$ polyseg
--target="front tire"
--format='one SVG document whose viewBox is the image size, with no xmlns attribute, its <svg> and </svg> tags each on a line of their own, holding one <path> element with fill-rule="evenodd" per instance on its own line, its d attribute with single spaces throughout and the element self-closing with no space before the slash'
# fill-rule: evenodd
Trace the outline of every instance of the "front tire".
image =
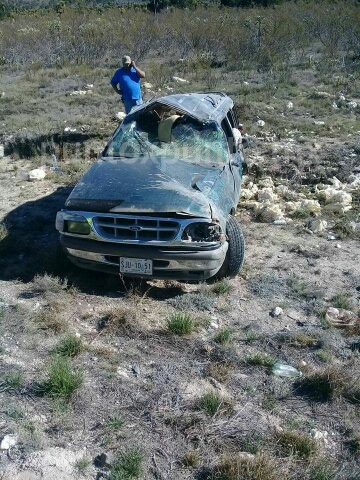
<svg viewBox="0 0 360 480">
<path fill-rule="evenodd" d="M 244 261 L 245 255 L 245 241 L 242 230 L 239 224 L 235 218 L 229 215 L 226 226 L 226 231 L 228 242 L 228 250 L 223 264 L 216 276 L 217 278 L 230 277 L 234 277 L 238 274 L 242 267 Z"/>
</svg>

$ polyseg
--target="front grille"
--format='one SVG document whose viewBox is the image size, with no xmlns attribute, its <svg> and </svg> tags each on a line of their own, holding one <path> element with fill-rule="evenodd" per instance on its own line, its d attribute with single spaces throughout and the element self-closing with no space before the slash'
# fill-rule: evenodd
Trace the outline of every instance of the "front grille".
<svg viewBox="0 0 360 480">
<path fill-rule="evenodd" d="M 180 226 L 177 221 L 164 220 L 160 219 L 140 218 L 104 216 L 93 217 L 93 224 L 96 231 L 101 237 L 111 240 L 118 241 L 136 241 L 143 242 L 158 241 L 163 242 L 172 241 L 178 233 Z"/>
</svg>

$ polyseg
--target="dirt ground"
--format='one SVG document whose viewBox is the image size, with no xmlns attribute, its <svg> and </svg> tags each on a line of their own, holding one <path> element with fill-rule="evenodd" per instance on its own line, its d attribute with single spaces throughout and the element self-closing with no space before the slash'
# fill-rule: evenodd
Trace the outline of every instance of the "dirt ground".
<svg viewBox="0 0 360 480">
<path fill-rule="evenodd" d="M 250 455 L 263 453 L 274 459 L 276 472 L 287 478 L 360 478 L 359 449 L 349 448 L 360 436 L 359 403 L 334 394 L 322 400 L 312 398 L 298 386 L 295 378 L 280 378 L 270 372 L 268 359 L 293 366 L 305 374 L 335 370 L 342 375 L 349 374 L 356 384 L 359 379 L 359 332 L 329 328 L 323 313 L 342 298 L 358 314 L 360 303 L 360 239 L 354 234 L 342 238 L 332 229 L 337 217 L 330 217 L 327 229 L 315 235 L 307 227 L 310 218 L 295 218 L 284 225 L 262 223 L 240 204 L 237 215 L 247 240 L 246 261 L 241 275 L 227 283 L 223 294 L 212 285 L 193 285 L 175 282 L 153 281 L 138 283 L 76 269 L 64 263 L 58 255 L 54 218 L 72 187 L 46 179 L 40 182 L 23 181 L 19 172 L 29 170 L 31 163 L 7 157 L 0 160 L 0 217 L 8 228 L 10 241 L 0 250 L 1 344 L 0 371 L 2 379 L 0 398 L 0 435 L 16 434 L 16 446 L 1 452 L 1 478 L 8 480 L 63 480 L 106 478 L 110 470 L 93 461 L 101 453 L 120 454 L 133 446 L 141 450 L 143 479 L 236 478 L 211 476 L 212 468 L 225 456 L 246 452 Z M 315 169 L 297 168 L 291 160 L 301 154 L 319 166 L 324 150 L 334 147 L 323 138 L 320 150 L 309 143 L 270 142 L 258 137 L 248 151 L 251 181 L 270 173 L 275 184 L 289 183 L 292 190 L 312 195 L 313 185 L 297 185 L 295 173 L 309 178 Z M 57 344 L 69 333 L 81 339 L 84 348 L 72 361 L 74 367 L 82 370 L 84 381 L 66 405 L 38 393 L 36 387 L 42 380 Z M 286 430 L 314 441 L 316 453 L 306 458 L 281 451 L 276 435 Z M 167 331 L 167 320 L 177 307 L 187 310 L 187 304 L 197 322 L 197 328 L 188 335 L 178 336 Z M 216 392 L 224 400 L 213 416 L 197 408 L 199 398 L 207 392 Z M 313 476 L 325 464 L 331 466 L 334 476 Z M 122 321 L 112 326 L 110 312 L 120 312 Z M 21 372 L 21 381 L 9 381 L 8 372 Z M 359 222 L 359 208 L 354 204 L 351 220 Z M 339 170 L 337 162 L 327 156 L 327 165 Z M 270 315 L 274 307 L 282 307 L 280 316 Z M 194 294 L 203 300 L 193 308 Z M 218 332 L 227 332 L 222 341 Z M 136 478 L 113 475 L 109 478 Z M 118 425 L 110 420 L 121 417 Z M 336 240 L 327 240 L 333 233 Z"/>
</svg>

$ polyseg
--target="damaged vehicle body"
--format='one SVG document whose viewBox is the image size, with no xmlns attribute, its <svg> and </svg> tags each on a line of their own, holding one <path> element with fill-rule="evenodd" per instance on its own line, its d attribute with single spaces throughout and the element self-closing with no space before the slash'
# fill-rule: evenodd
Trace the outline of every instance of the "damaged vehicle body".
<svg viewBox="0 0 360 480">
<path fill-rule="evenodd" d="M 243 164 L 243 146 L 232 108 L 233 101 L 223 93 L 171 95 L 155 99 L 132 110 L 117 129 L 96 163 L 92 166 L 75 187 L 65 203 L 65 208 L 57 214 L 56 227 L 60 234 L 60 242 L 70 261 L 80 267 L 128 276 L 201 281 L 214 276 L 235 276 L 243 264 L 245 246 L 241 228 L 233 216 L 239 199 Z"/>
</svg>

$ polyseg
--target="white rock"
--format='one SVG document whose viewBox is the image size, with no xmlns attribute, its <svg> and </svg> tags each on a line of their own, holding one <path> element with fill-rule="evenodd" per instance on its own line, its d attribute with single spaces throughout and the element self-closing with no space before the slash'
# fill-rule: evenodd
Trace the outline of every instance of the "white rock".
<svg viewBox="0 0 360 480">
<path fill-rule="evenodd" d="M 327 238 L 328 241 L 332 241 L 336 240 L 336 237 L 332 235 L 329 235 Z"/>
<path fill-rule="evenodd" d="M 259 127 L 264 127 L 265 125 L 265 121 L 261 120 L 259 120 L 258 119 L 257 124 Z"/>
<path fill-rule="evenodd" d="M 315 218 L 317 219 L 312 220 L 309 227 L 312 232 L 315 233 L 319 233 L 324 231 L 325 230 L 326 230 L 328 224 L 327 221 L 320 218 Z"/>
<path fill-rule="evenodd" d="M 174 76 L 173 75 L 172 80 L 178 83 L 188 83 L 188 81 L 187 80 L 180 77 Z"/>
<path fill-rule="evenodd" d="M 266 202 L 270 203 L 276 201 L 277 199 L 277 195 L 273 192 L 272 188 L 266 187 L 264 188 L 263 188 L 257 192 L 257 197 L 258 201 L 263 203 Z"/>
<path fill-rule="evenodd" d="M 3 158 L 4 156 L 4 145 L 0 145 L 0 158 Z"/>
<path fill-rule="evenodd" d="M 358 105 L 356 102 L 352 101 L 348 103 L 347 106 L 347 107 L 351 109 L 355 109 Z"/>
<path fill-rule="evenodd" d="M 35 169 L 29 172 L 29 178 L 28 176 L 29 181 L 39 181 L 44 179 L 46 175 L 45 171 L 41 169 Z"/>
<path fill-rule="evenodd" d="M 314 120 L 314 124 L 320 126 L 325 125 L 325 122 L 323 121 L 318 121 Z"/>
<path fill-rule="evenodd" d="M 70 93 L 70 96 L 85 95 L 88 93 L 92 93 L 91 90 L 76 90 L 78 91 L 74 91 Z"/>
<path fill-rule="evenodd" d="M 4 436 L 1 442 L 0 447 L 1 450 L 7 450 L 12 447 L 16 445 L 17 441 L 17 436 L 14 434 L 9 434 Z"/>
<path fill-rule="evenodd" d="M 94 88 L 94 85 L 92 84 L 87 84 L 85 88 L 88 90 L 90 90 Z"/>
<path fill-rule="evenodd" d="M 261 221 L 265 222 L 266 223 L 272 223 L 277 220 L 280 220 L 284 218 L 284 214 L 279 205 L 273 204 L 266 204 L 263 206 L 258 210 L 259 209 L 254 209 L 254 213 L 260 217 Z"/>
<path fill-rule="evenodd" d="M 294 106 L 293 103 L 294 102 L 289 101 L 287 105 L 287 108 L 290 110 L 292 110 Z"/>
<path fill-rule="evenodd" d="M 276 220 L 272 223 L 275 225 L 286 225 L 286 220 L 284 219 L 279 219 L 277 220 Z"/>
<path fill-rule="evenodd" d="M 258 185 L 262 187 L 273 188 L 274 186 L 274 185 L 273 181 L 271 177 L 264 177 L 264 178 L 258 181 Z"/>
<path fill-rule="evenodd" d="M 340 95 L 339 98 L 339 100 L 344 102 L 345 100 L 346 102 L 346 99 L 344 95 Z"/>
<path fill-rule="evenodd" d="M 321 207 L 318 201 L 317 200 L 305 199 L 301 201 L 301 202 L 300 208 L 305 211 L 311 213 L 320 213 L 321 211 Z"/>
<path fill-rule="evenodd" d="M 338 106 L 336 102 L 333 102 L 332 104 L 332 108 L 337 109 L 338 109 Z"/>
<path fill-rule="evenodd" d="M 335 247 L 339 249 L 343 248 L 342 247 L 341 244 L 336 244 Z"/>
<path fill-rule="evenodd" d="M 249 85 L 249 82 L 245 81 L 243 81 L 244 86 L 245 85 Z"/>
<path fill-rule="evenodd" d="M 117 112 L 115 115 L 116 119 L 120 121 L 124 121 L 122 120 L 126 117 L 126 113 L 124 112 Z"/>
<path fill-rule="evenodd" d="M 153 87 L 153 85 L 152 84 L 148 82 L 144 82 L 143 85 L 144 88 L 147 89 L 152 89 Z"/>
<path fill-rule="evenodd" d="M 283 310 L 282 308 L 277 306 L 278 307 L 273 308 L 272 312 L 271 310 L 271 314 L 273 317 L 277 317 L 283 314 Z"/>
</svg>

